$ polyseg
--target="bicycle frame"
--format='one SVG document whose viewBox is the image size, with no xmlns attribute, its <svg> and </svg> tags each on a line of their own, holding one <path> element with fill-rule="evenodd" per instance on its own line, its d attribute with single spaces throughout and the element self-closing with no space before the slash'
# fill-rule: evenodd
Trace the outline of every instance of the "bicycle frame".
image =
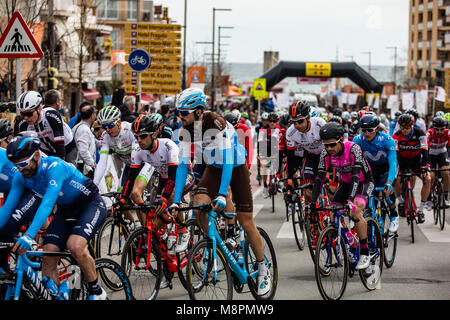
<svg viewBox="0 0 450 320">
<path fill-rule="evenodd" d="M 392 202 L 389 197 L 387 197 L 383 194 L 381 200 L 378 194 L 378 193 L 383 191 L 386 188 L 382 187 L 376 187 L 374 191 L 377 193 L 377 195 L 372 194 L 370 198 L 369 199 L 368 207 L 371 209 L 372 213 L 372 218 L 376 221 L 377 221 L 380 226 L 380 230 L 384 231 L 384 226 L 385 224 L 383 219 L 381 219 L 379 212 L 377 212 L 375 204 L 375 199 L 382 202 L 385 199 L 388 205 L 392 205 Z"/>
</svg>

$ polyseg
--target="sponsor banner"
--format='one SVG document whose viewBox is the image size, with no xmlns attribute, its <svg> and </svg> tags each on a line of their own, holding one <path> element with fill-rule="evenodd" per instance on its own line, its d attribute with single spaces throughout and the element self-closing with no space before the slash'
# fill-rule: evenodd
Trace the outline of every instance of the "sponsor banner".
<svg viewBox="0 0 450 320">
<path fill-rule="evenodd" d="M 187 77 L 187 87 L 191 87 L 192 82 L 193 83 L 204 83 L 205 81 L 205 75 L 206 67 L 204 66 L 190 66 L 189 68 L 188 66 Z"/>
<path fill-rule="evenodd" d="M 331 63 L 306 63 L 306 67 L 305 74 L 306 77 L 330 77 L 331 75 Z"/>
</svg>

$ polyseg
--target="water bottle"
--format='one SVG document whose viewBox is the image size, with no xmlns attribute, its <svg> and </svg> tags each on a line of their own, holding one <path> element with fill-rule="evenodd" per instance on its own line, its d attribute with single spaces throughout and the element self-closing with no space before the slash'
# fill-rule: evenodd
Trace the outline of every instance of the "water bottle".
<svg viewBox="0 0 450 320">
<path fill-rule="evenodd" d="M 53 297 L 57 297 L 59 294 L 59 290 L 57 286 L 51 278 L 44 276 L 42 278 L 42 282 L 49 292 Z"/>
<path fill-rule="evenodd" d="M 65 300 L 69 300 L 69 291 L 70 291 L 68 286 L 67 281 L 62 281 L 59 288 L 59 296 L 63 298 Z"/>
<path fill-rule="evenodd" d="M 168 237 L 167 240 L 167 246 L 168 252 L 170 255 L 174 255 L 175 253 L 175 245 L 177 238 L 176 234 L 175 232 L 171 232 Z"/>
<path fill-rule="evenodd" d="M 355 257 L 354 256 L 353 252 L 350 246 L 346 244 L 347 249 L 350 263 L 355 263 L 356 261 Z"/>
<path fill-rule="evenodd" d="M 358 246 L 359 240 L 358 236 L 355 230 L 353 229 L 351 229 L 351 233 L 353 238 L 353 244 L 352 242 L 351 247 L 356 248 Z"/>
</svg>

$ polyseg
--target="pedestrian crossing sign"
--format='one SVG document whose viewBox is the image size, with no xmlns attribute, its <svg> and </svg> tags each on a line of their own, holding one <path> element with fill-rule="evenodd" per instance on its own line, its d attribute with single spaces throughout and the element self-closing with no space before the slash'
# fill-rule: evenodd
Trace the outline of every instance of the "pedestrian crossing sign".
<svg viewBox="0 0 450 320">
<path fill-rule="evenodd" d="M 266 89 L 266 79 L 264 78 L 260 78 L 262 79 L 254 79 L 254 83 L 252 93 L 256 100 L 257 99 L 262 99 L 266 98 L 267 94 Z"/>
<path fill-rule="evenodd" d="M 32 33 L 20 13 L 16 11 L 12 16 L 0 39 L 0 58 L 39 58 L 43 56 L 43 53 L 40 47 L 37 43 Z"/>
</svg>

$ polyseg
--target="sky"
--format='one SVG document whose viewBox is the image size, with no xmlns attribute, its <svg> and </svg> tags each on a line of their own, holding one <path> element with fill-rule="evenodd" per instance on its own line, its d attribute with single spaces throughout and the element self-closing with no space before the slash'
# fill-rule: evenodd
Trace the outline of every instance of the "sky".
<svg viewBox="0 0 450 320">
<path fill-rule="evenodd" d="M 232 9 L 232 11 L 215 11 L 216 47 L 217 47 L 218 26 L 234 27 L 231 29 L 222 29 L 221 34 L 230 38 L 222 38 L 222 52 L 226 52 L 226 62 L 263 63 L 263 51 L 279 51 L 279 60 L 292 61 L 354 61 L 361 65 L 369 65 L 369 54 L 362 52 L 371 52 L 371 65 L 394 65 L 394 50 L 385 47 L 397 47 L 397 65 L 406 65 L 408 42 L 409 0 L 260 0 L 187 0 L 186 57 L 188 61 L 203 59 L 203 52 L 211 53 L 211 45 L 196 44 L 196 42 L 212 42 L 213 9 Z M 184 25 L 185 0 L 155 0 L 153 4 L 168 7 L 169 16 L 179 24 Z"/>
</svg>

